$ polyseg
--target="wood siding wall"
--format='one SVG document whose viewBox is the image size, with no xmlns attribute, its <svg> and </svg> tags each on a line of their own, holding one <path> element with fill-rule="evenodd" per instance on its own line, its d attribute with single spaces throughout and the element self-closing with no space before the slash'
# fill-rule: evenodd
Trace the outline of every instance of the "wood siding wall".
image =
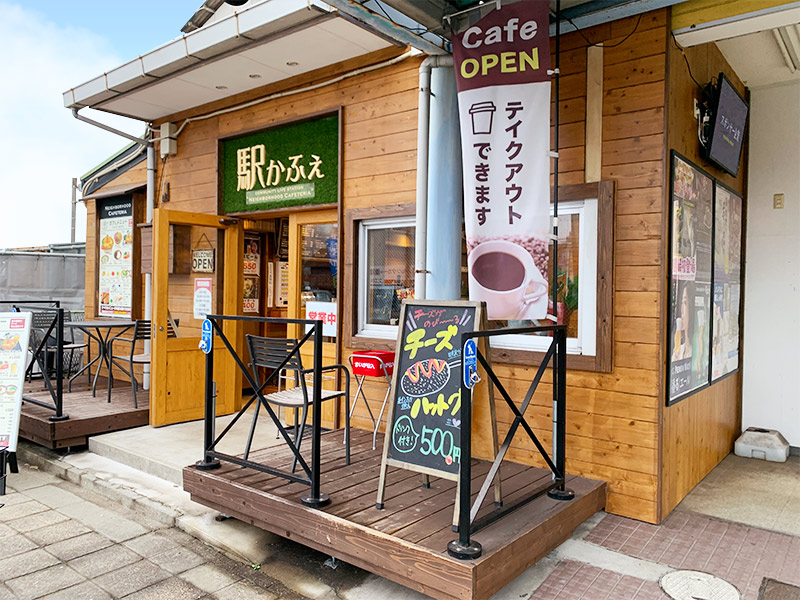
<svg viewBox="0 0 800 600">
<path fill-rule="evenodd" d="M 615 215 L 613 333 L 613 369 L 610 374 L 568 370 L 567 463 L 568 472 L 608 481 L 608 511 L 652 522 L 658 521 L 660 382 L 662 378 L 659 345 L 661 325 L 660 308 L 663 223 L 662 219 L 667 11 L 644 14 L 635 33 L 619 46 L 606 48 L 603 55 L 602 148 L 602 178 L 617 182 Z M 562 37 L 561 49 L 559 183 L 565 185 L 585 182 L 585 137 L 587 77 L 587 44 L 577 33 Z M 549 372 L 526 415 L 546 448 L 551 446 L 552 387 Z M 584 33 L 594 43 L 618 44 L 638 25 L 636 17 L 593 28 Z M 517 365 L 495 365 L 503 383 L 515 398 L 523 398 L 533 376 L 533 369 Z M 508 455 L 511 460 L 541 464 L 533 444 L 519 432 Z M 376 415 L 387 388 L 368 381 L 364 390 Z M 498 402 L 497 409 L 501 440 L 513 418 L 509 409 Z M 356 410 L 355 425 L 365 427 L 370 425 L 363 405 Z M 409 172 L 408 194 L 403 196 L 413 201 L 413 172 Z M 353 208 L 353 198 L 345 193 L 346 208 Z M 345 358 L 355 349 L 343 349 Z M 393 193 L 385 201 L 397 202 Z"/>
<path fill-rule="evenodd" d="M 662 440 L 663 452 L 662 458 L 661 515 L 662 520 L 732 449 L 734 441 L 741 431 L 741 372 L 730 376 L 670 407 L 664 408 Z M 693 99 L 699 98 L 700 90 L 691 78 L 684 58 L 671 39 L 669 45 L 668 116 L 668 147 L 678 151 L 743 196 L 746 188 L 747 150 L 746 141 L 738 177 L 734 178 L 703 159 L 700 155 L 697 137 L 697 123 L 693 116 Z M 745 88 L 714 43 L 685 49 L 692 76 L 699 82 L 705 84 L 722 72 L 729 77 L 740 93 L 745 94 Z M 665 287 L 663 311 L 666 315 L 669 288 Z M 666 347 L 666 325 L 661 334 L 662 344 Z M 664 217 L 666 222 L 669 204 L 665 202 Z M 665 282 L 668 275 L 665 265 L 662 275 Z M 665 230 L 664 247 L 666 253 L 667 234 Z M 666 362 L 661 363 L 662 372 L 666 370 Z M 746 216 L 746 197 L 743 212 Z"/>
</svg>

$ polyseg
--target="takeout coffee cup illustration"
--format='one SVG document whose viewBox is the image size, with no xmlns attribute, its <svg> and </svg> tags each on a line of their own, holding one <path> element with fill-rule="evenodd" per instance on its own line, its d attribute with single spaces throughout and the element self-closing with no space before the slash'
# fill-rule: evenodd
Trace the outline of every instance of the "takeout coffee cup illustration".
<svg viewBox="0 0 800 600">
<path fill-rule="evenodd" d="M 478 244 L 469 255 L 468 264 L 470 299 L 487 302 L 488 319 L 513 319 L 522 314 L 527 306 L 540 300 L 547 292 L 547 283 L 537 267 L 530 253 L 524 248 L 514 243 L 503 240 L 490 240 Z"/>
<path fill-rule="evenodd" d="M 491 134 L 492 130 L 493 115 L 496 110 L 495 104 L 491 101 L 474 103 L 469 110 L 472 121 L 472 130 L 473 134 Z"/>
</svg>

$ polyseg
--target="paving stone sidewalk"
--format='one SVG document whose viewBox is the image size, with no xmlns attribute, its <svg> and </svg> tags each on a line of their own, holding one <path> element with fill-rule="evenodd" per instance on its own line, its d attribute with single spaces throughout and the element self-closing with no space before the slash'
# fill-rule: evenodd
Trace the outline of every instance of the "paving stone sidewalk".
<svg viewBox="0 0 800 600">
<path fill-rule="evenodd" d="M 756 600 L 764 578 L 771 578 L 791 585 L 800 586 L 800 537 L 732 522 L 683 510 L 675 510 L 660 527 L 614 515 L 607 515 L 583 538 L 588 544 L 630 557 L 644 560 L 670 568 L 702 571 L 718 576 L 737 587 L 745 600 Z M 581 562 L 562 560 L 528 600 L 669 600 L 654 581 L 649 581 Z"/>
<path fill-rule="evenodd" d="M 208 599 L 229 600 L 272 599 L 306 600 L 307 596 L 296 593 L 265 573 L 270 570 L 267 564 L 263 570 L 231 559 L 178 529 L 153 521 L 82 488 L 26 465 L 20 465 L 20 473 L 9 475 L 9 492 L 0 500 L 0 579 L 0 600 L 102 600 L 121 598 L 128 600 L 187 600 Z M 315 598 L 324 598 L 326 593 L 312 594 Z"/>
</svg>

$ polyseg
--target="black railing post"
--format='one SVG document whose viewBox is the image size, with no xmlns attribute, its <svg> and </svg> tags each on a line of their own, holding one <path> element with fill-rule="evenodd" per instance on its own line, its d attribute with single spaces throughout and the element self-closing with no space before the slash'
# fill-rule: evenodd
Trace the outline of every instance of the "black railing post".
<svg viewBox="0 0 800 600">
<path fill-rule="evenodd" d="M 7 464 L 8 451 L 4 447 L 0 452 L 0 495 L 5 495 L 6 493 Z"/>
<path fill-rule="evenodd" d="M 321 320 L 316 320 L 314 327 L 313 368 L 312 431 L 312 453 L 310 494 L 302 497 L 301 501 L 304 505 L 312 507 L 322 507 L 330 502 L 329 497 L 321 492 L 320 487 L 321 455 L 321 402 L 322 380 L 322 362 L 323 358 L 322 343 L 322 332 L 323 324 Z"/>
<path fill-rule="evenodd" d="M 560 485 L 549 492 L 548 496 L 557 500 L 572 500 L 575 496 L 574 491 L 566 487 L 566 454 L 565 450 L 566 442 L 566 356 L 567 336 L 566 325 L 561 325 L 554 333 L 557 344 L 556 350 L 557 366 L 553 381 L 556 406 L 554 413 L 555 425 L 553 433 L 555 441 L 555 464 L 561 478 Z"/>
<path fill-rule="evenodd" d="M 461 417 L 460 446 L 461 451 L 458 486 L 459 517 L 458 522 L 459 538 L 448 543 L 447 550 L 450 556 L 462 560 L 475 559 L 481 556 L 482 550 L 481 544 L 470 539 L 471 527 L 471 434 L 472 390 L 465 385 L 463 375 L 462 378 L 460 392 L 461 398 L 460 419 Z M 462 334 L 460 342 L 463 353 L 464 343 L 469 337 Z"/>
<path fill-rule="evenodd" d="M 48 419 L 53 422 L 67 420 L 69 417 L 63 414 L 63 371 L 64 349 L 64 308 L 57 308 L 55 328 L 56 338 L 55 369 L 56 385 L 54 401 L 56 413 Z M 45 358 L 45 372 L 47 368 L 47 361 Z"/>
<path fill-rule="evenodd" d="M 209 454 L 215 438 L 216 398 L 216 385 L 213 378 L 214 365 L 213 352 L 213 347 L 205 356 L 205 404 L 204 427 L 204 449 L 203 460 L 195 462 L 195 468 L 202 470 L 211 470 L 221 467 L 220 462 L 214 458 Z M 212 342 L 213 340 L 213 329 L 212 331 Z"/>
</svg>

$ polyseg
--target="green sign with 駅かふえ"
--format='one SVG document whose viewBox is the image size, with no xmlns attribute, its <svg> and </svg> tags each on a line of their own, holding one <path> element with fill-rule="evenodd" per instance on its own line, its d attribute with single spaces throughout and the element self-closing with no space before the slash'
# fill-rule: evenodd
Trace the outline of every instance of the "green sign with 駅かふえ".
<svg viewBox="0 0 800 600">
<path fill-rule="evenodd" d="M 225 213 L 265 210 L 312 204 L 332 204 L 338 202 L 339 138 L 339 115 L 331 115 L 315 119 L 288 124 L 222 141 L 220 148 L 221 157 L 222 209 Z"/>
</svg>

